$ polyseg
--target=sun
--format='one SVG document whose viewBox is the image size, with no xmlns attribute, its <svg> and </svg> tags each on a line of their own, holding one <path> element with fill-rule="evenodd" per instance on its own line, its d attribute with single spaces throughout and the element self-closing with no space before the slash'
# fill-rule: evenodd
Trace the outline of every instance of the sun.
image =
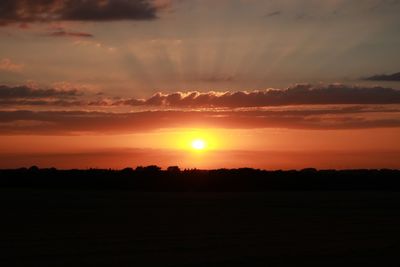
<svg viewBox="0 0 400 267">
<path fill-rule="evenodd" d="M 206 142 L 204 140 L 200 139 L 196 139 L 192 141 L 191 145 L 194 150 L 204 150 L 206 147 Z"/>
</svg>

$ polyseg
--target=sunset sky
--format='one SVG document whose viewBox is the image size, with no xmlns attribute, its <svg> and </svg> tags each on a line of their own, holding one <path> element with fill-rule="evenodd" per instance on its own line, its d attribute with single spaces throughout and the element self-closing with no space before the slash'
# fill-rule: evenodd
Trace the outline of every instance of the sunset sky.
<svg viewBox="0 0 400 267">
<path fill-rule="evenodd" d="M 2 0 L 0 6 L 0 169 L 32 166 L 66 168 L 120 168 L 154 164 L 164 167 L 177 164 L 183 168 L 225 168 L 250 167 L 267 169 L 336 168 L 400 168 L 400 0 L 368 0 L 358 1 L 336 0 L 92 0 Z"/>
</svg>

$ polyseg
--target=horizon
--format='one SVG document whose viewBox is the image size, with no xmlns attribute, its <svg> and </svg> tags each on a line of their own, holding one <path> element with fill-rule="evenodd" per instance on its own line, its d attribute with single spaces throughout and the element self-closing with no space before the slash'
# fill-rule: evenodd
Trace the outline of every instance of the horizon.
<svg viewBox="0 0 400 267">
<path fill-rule="evenodd" d="M 153 165 L 141 166 L 127 166 L 124 168 L 117 169 L 109 168 L 97 168 L 75 169 L 77 168 L 69 169 L 61 169 L 53 167 L 42 167 L 34 165 L 27 167 L 12 168 L 6 169 L 0 169 L 0 171 L 47 171 L 51 170 L 58 171 L 99 171 L 122 172 L 126 171 L 141 172 L 146 171 L 146 169 L 151 169 L 155 168 L 161 172 L 185 172 L 198 171 L 202 172 L 227 170 L 225 171 L 250 171 L 273 172 L 320 172 L 331 171 L 335 172 L 350 171 L 400 171 L 400 169 L 391 169 L 387 168 L 377 169 L 356 169 L 358 168 L 350 169 L 319 169 L 312 167 L 308 167 L 301 169 L 261 169 L 248 167 L 226 168 L 207 169 L 189 168 L 182 168 L 176 165 L 172 165 L 165 168 L 152 164 Z"/>
</svg>

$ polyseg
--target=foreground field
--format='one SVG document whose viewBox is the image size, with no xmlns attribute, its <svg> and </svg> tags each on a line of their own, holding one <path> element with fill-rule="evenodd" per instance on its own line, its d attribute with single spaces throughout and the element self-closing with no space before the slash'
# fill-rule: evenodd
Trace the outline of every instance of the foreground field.
<svg viewBox="0 0 400 267">
<path fill-rule="evenodd" d="M 124 191 L 105 191 L 4 188 L 0 190 L 1 215 L 0 228 L 0 266 L 297 266 L 306 264 L 310 266 L 336 266 L 345 264 L 351 266 L 400 266 L 400 194 L 393 192 L 317 192 L 215 193 L 143 193 Z"/>
</svg>

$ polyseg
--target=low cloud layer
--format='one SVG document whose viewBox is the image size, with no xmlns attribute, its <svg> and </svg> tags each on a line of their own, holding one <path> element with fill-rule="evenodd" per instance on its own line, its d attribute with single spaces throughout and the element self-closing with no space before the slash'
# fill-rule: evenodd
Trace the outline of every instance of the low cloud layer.
<svg viewBox="0 0 400 267">
<path fill-rule="evenodd" d="M 385 75 L 387 74 L 380 75 L 376 75 L 369 77 L 368 77 L 364 80 L 377 81 L 400 81 L 400 72 L 392 74 Z"/>
<path fill-rule="evenodd" d="M 127 20 L 149 20 L 157 18 L 157 10 L 160 6 L 149 0 L 37 0 L 33 1 L 27 0 L 2 0 L 0 7 L 0 24 L 5 25 L 12 23 L 41 22 L 56 21 L 104 21 Z"/>
<path fill-rule="evenodd" d="M 400 90 L 377 87 L 366 88 L 334 84 L 323 86 L 297 85 L 284 90 L 273 89 L 249 92 L 244 91 L 219 93 L 215 92 L 201 93 L 197 92 L 164 94 L 159 93 L 147 99 L 127 99 L 111 98 L 103 95 L 91 94 L 86 95 L 70 86 L 63 88 L 38 89 L 27 86 L 0 86 L 0 117 L 0 134 L 22 134 L 57 135 L 89 133 L 128 133 L 150 131 L 168 128 L 222 128 L 245 129 L 269 128 L 312 129 L 359 129 L 400 127 Z"/>
<path fill-rule="evenodd" d="M 168 94 L 158 93 L 145 100 L 135 99 L 129 99 L 121 101 L 116 104 L 137 106 L 140 105 L 178 107 L 191 107 L 195 108 L 202 107 L 225 107 L 229 108 L 273 106 L 286 105 L 321 104 L 396 104 L 400 103 L 400 90 L 380 87 L 369 87 L 367 88 L 355 86 L 348 86 L 340 84 L 335 84 L 320 86 L 307 85 L 297 85 L 284 90 L 272 89 L 248 92 L 243 91 L 219 93 L 220 92 L 209 92 L 205 93 L 195 92 L 182 93 L 180 92 Z"/>
<path fill-rule="evenodd" d="M 312 105 L 369 104 L 400 104 L 400 90 L 392 89 L 393 88 L 348 86 L 340 84 L 314 86 L 306 84 L 304 85 L 297 85 L 284 89 L 269 89 L 257 91 L 215 92 L 197 92 L 157 93 L 147 99 L 127 98 L 112 98 L 102 95 L 80 97 L 83 93 L 74 89 L 63 90 L 53 89 L 33 89 L 27 86 L 20 86 L 12 87 L 4 85 L 0 86 L 0 104 L 4 105 L 33 106 L 71 106 L 84 108 L 89 106 L 94 107 L 123 107 L 127 108 L 132 107 L 143 109 L 153 108 L 166 109 L 164 108 L 178 109 L 219 108 L 223 109 L 240 108 L 252 108 L 282 106 Z M 74 97 L 74 99 L 65 99 L 68 97 Z"/>
<path fill-rule="evenodd" d="M 74 89 L 64 90 L 60 90 L 49 88 L 51 89 L 40 89 L 32 88 L 28 86 L 10 86 L 0 85 L 0 100 L 21 99 L 29 99 L 48 98 L 71 97 L 75 97 L 81 95 L 81 93 Z"/>
<path fill-rule="evenodd" d="M 62 135 L 69 134 L 92 133 L 129 133 L 149 131 L 168 128 L 221 128 L 244 129 L 269 128 L 312 129 L 360 129 L 389 127 L 400 127 L 400 107 L 396 105 L 396 107 L 388 108 L 377 106 L 372 107 L 364 106 L 317 108 L 310 106 L 295 109 L 261 110 L 211 111 L 149 111 L 124 113 L 102 112 L 66 111 L 0 111 L 0 134 L 40 134 L 47 135 L 58 134 Z"/>
</svg>

